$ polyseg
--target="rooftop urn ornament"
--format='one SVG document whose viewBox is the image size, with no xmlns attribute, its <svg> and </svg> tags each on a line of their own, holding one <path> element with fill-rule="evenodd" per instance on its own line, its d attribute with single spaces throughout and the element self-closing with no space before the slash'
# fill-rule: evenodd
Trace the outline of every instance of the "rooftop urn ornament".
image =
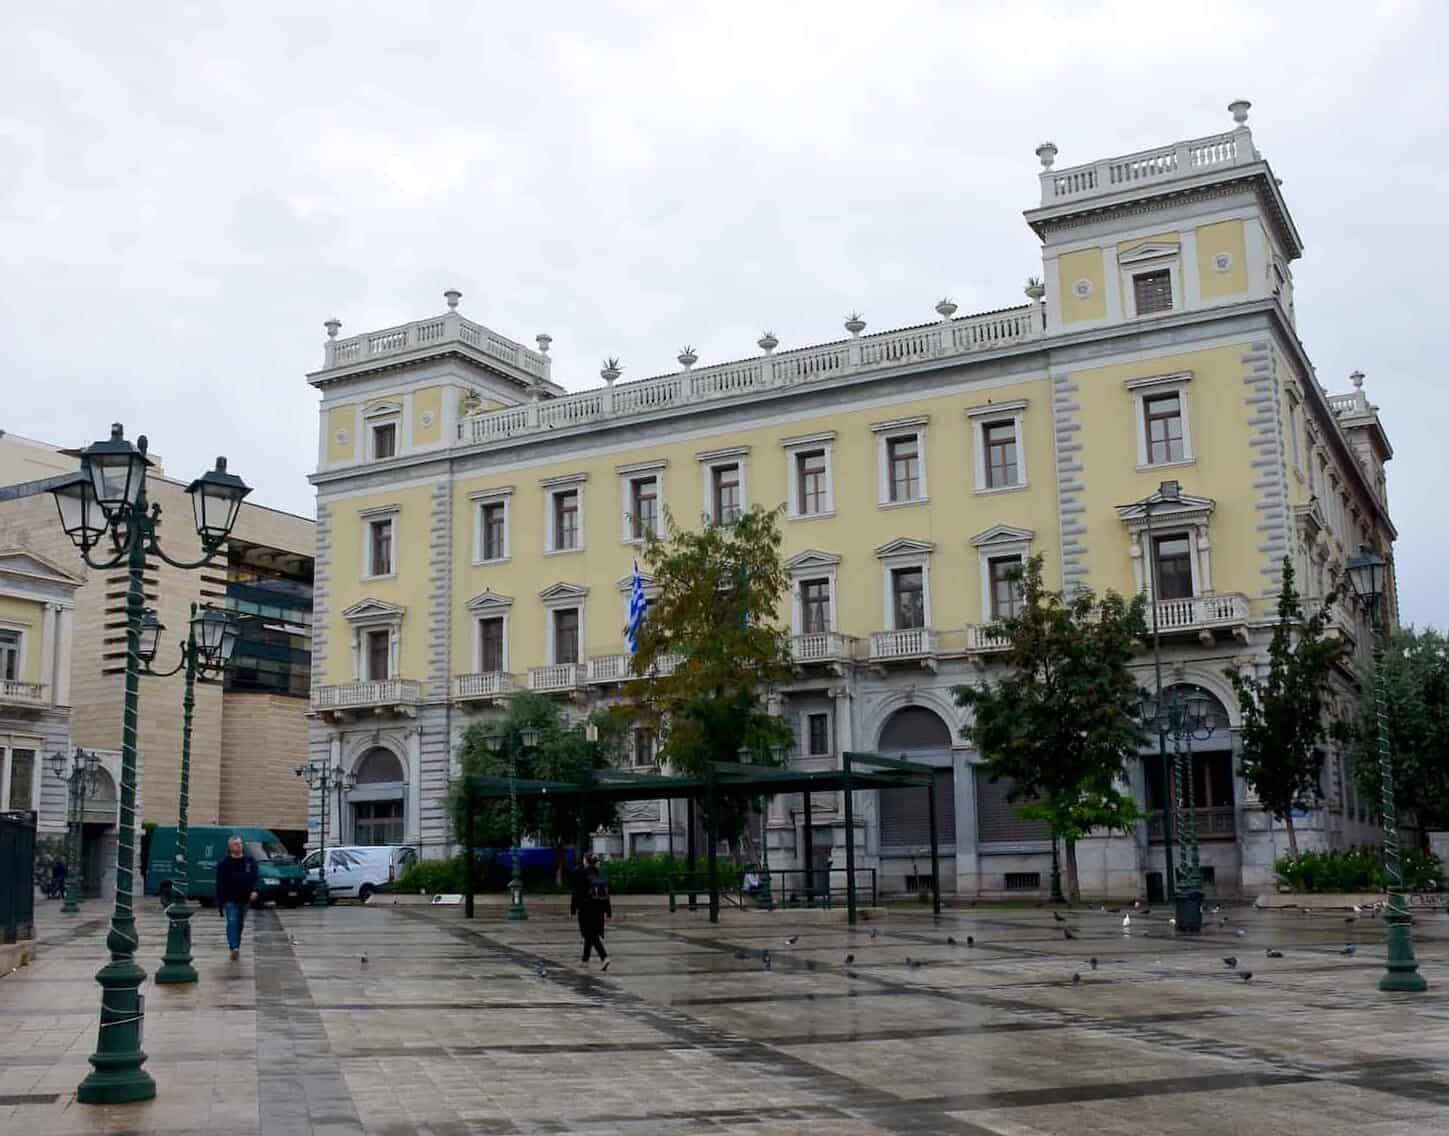
<svg viewBox="0 0 1449 1136">
<path fill-rule="evenodd" d="M 342 322 L 334 316 L 323 323 L 329 339 L 335 339 L 342 325 Z"/>
<path fill-rule="evenodd" d="M 844 326 L 852 337 L 858 337 L 867 325 L 865 321 L 858 312 L 852 311 L 845 321 Z"/>
<path fill-rule="evenodd" d="M 936 303 L 934 309 L 943 321 L 949 321 L 954 314 L 958 310 L 958 306 L 949 296 L 945 296 Z"/>
<path fill-rule="evenodd" d="M 689 371 L 698 360 L 698 357 L 694 349 L 691 345 L 686 345 L 681 348 L 677 360 L 684 370 Z"/>
<path fill-rule="evenodd" d="M 1025 293 L 1031 300 L 1039 302 L 1044 298 L 1045 292 L 1045 287 L 1041 278 L 1034 275 L 1027 278 L 1024 290 Z"/>
<path fill-rule="evenodd" d="M 1045 141 L 1036 148 L 1035 152 L 1039 159 L 1043 169 L 1049 169 L 1053 166 L 1058 149 L 1055 143 L 1050 141 Z"/>
<path fill-rule="evenodd" d="M 770 355 L 780 342 L 771 330 L 766 329 L 757 342 L 758 345 L 766 355 Z"/>
<path fill-rule="evenodd" d="M 1227 106 L 1233 117 L 1235 124 L 1239 127 L 1244 127 L 1246 122 L 1251 104 L 1250 100 L 1236 99 Z"/>
<path fill-rule="evenodd" d="M 607 357 L 599 374 L 610 387 L 620 376 L 622 369 L 617 357 Z"/>
<path fill-rule="evenodd" d="M 444 297 L 450 311 L 456 311 L 462 295 L 461 291 L 454 289 L 449 289 L 444 292 Z"/>
<path fill-rule="evenodd" d="M 551 346 L 552 336 L 547 333 L 540 333 L 535 336 L 538 350 L 541 354 L 547 355 Z"/>
<path fill-rule="evenodd" d="M 1350 380 L 1356 391 L 1361 389 L 1363 385 L 1365 377 L 1364 373 L 1360 370 L 1354 370 L 1350 375 Z"/>
</svg>

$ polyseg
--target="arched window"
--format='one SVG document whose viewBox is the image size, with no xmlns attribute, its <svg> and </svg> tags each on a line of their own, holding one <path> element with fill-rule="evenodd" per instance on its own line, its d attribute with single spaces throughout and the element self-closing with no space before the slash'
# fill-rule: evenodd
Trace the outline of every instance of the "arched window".
<svg viewBox="0 0 1449 1136">
<path fill-rule="evenodd" d="M 366 752 L 356 766 L 355 778 L 357 785 L 401 782 L 405 779 L 401 764 L 395 755 L 389 750 L 378 747 Z"/>
<path fill-rule="evenodd" d="M 394 845 L 402 843 L 405 834 L 404 791 L 405 774 L 401 761 L 390 751 L 381 747 L 374 747 L 366 752 L 355 766 L 356 787 L 352 794 L 354 841 L 361 845 Z"/>
<path fill-rule="evenodd" d="M 930 758 L 944 756 L 948 763 L 936 769 L 936 815 L 939 844 L 955 843 L 954 775 L 950 760 L 951 734 L 949 726 L 933 711 L 924 707 L 908 706 L 896 711 L 882 727 L 877 749 L 884 756 L 896 756 L 903 753 L 908 757 Z M 926 789 L 913 787 L 879 790 L 880 840 L 882 848 L 912 851 L 929 845 L 930 816 Z"/>
</svg>

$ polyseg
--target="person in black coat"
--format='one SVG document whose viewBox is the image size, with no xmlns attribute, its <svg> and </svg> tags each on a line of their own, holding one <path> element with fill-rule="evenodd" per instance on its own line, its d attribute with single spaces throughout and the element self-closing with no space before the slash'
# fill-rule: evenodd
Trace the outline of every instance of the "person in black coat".
<svg viewBox="0 0 1449 1136">
<path fill-rule="evenodd" d="M 609 958 L 602 940 L 607 919 L 612 918 L 612 909 L 605 877 L 598 867 L 598 856 L 591 853 L 574 873 L 572 884 L 571 913 L 577 916 L 580 933 L 584 943 L 582 960 L 585 964 L 590 961 L 591 951 L 596 951 L 603 964 L 603 969 L 608 970 Z"/>
<path fill-rule="evenodd" d="M 244 855 L 243 842 L 239 836 L 233 835 L 228 840 L 228 855 L 218 861 L 216 871 L 216 901 L 219 912 L 226 920 L 227 938 L 232 961 L 237 959 L 247 910 L 257 899 L 258 868 L 254 858 Z"/>
</svg>

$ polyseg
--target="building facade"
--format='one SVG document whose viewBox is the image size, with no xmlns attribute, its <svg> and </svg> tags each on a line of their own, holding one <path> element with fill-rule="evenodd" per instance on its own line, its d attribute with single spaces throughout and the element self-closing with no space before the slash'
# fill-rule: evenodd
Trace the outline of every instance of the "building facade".
<svg viewBox="0 0 1449 1136">
<path fill-rule="evenodd" d="M 191 761 L 190 816 L 192 823 L 271 827 L 299 850 L 306 844 L 306 788 L 293 770 L 306 758 L 310 652 L 313 523 L 307 519 L 245 502 L 217 566 L 189 573 L 150 559 L 144 577 L 145 597 L 165 627 L 155 667 L 167 671 L 178 662 L 191 604 L 211 604 L 250 616 L 224 683 L 197 683 Z M 125 568 L 99 571 L 87 567 L 61 528 L 53 499 L 43 479 L 78 466 L 56 446 L 0 435 L 0 467 L 12 473 L 39 471 L 39 478 L 0 489 L 0 546 L 73 578 L 73 601 L 57 601 L 55 668 L 44 697 L 56 703 L 57 727 L 62 713 L 68 727 L 45 737 L 41 756 L 76 746 L 99 753 L 104 772 L 99 791 L 86 805 L 83 858 L 89 891 L 109 887 L 115 848 L 125 654 Z M 183 674 L 143 678 L 138 735 L 140 762 L 138 817 L 142 823 L 175 824 L 179 791 Z M 163 509 L 162 544 L 179 560 L 200 558 L 186 484 L 154 470 L 148 478 L 149 497 Z M 62 834 L 66 824 L 66 790 L 43 763 L 39 771 L 38 828 L 43 834 Z M 41 638 L 32 653 L 38 666 Z"/>
<path fill-rule="evenodd" d="M 1017 600 L 1009 574 L 1026 556 L 1043 555 L 1048 585 L 1148 593 L 1162 637 L 1166 684 L 1201 688 L 1216 702 L 1216 728 L 1193 757 L 1205 867 L 1221 893 L 1264 887 L 1282 839 L 1236 775 L 1238 709 L 1223 671 L 1264 666 L 1283 558 L 1292 558 L 1307 596 L 1323 596 L 1360 543 L 1393 557 L 1383 469 L 1392 451 L 1361 384 L 1331 397 L 1320 384 L 1295 329 L 1292 271 L 1302 245 L 1276 180 L 1235 102 L 1231 131 L 1121 157 L 1058 169 L 1054 144 L 1038 148 L 1040 203 L 1025 213 L 1043 252 L 1023 305 L 965 317 L 943 300 L 930 323 L 873 334 L 853 315 L 839 341 L 789 351 L 763 337 L 758 356 L 707 367 L 686 350 L 676 372 L 624 383 L 607 367 L 602 387 L 570 394 L 553 381 L 546 334 L 535 350 L 463 317 L 453 291 L 442 315 L 347 339 L 330 320 L 322 368 L 308 377 L 320 393 L 312 754 L 357 774 L 358 788 L 327 803 L 345 836 L 384 832 L 440 856 L 452 846 L 444 802 L 460 733 L 523 688 L 555 695 L 577 716 L 614 697 L 629 668 L 624 641 L 629 573 L 643 533 L 664 515 L 726 524 L 740 508 L 782 505 L 796 674 L 778 698 L 795 731 L 797 765 L 831 768 L 845 749 L 903 752 L 938 767 L 947 886 L 971 895 L 1038 891 L 1047 885 L 1051 846 L 1041 825 L 1021 819 L 962 736 L 952 688 L 990 676 L 1003 648 L 987 628 Z M 914 795 L 860 793 L 857 840 L 888 891 L 919 887 L 927 819 Z M 1157 819 L 1124 836 L 1093 838 L 1078 849 L 1085 891 L 1137 895 L 1164 866 Z M 1296 823 L 1305 844 L 1364 841 L 1374 833 L 1339 753 L 1325 772 L 1325 806 Z M 1369 632 L 1353 605 L 1339 606 L 1334 626 L 1353 646 L 1331 697 L 1346 713 L 1360 700 Z M 663 850 L 680 832 L 667 807 L 631 805 L 614 840 L 621 851 Z M 800 799 L 783 796 L 770 806 L 771 865 L 794 866 L 803 822 Z M 822 860 L 844 839 L 840 803 L 816 797 L 812 819 Z M 1150 808 L 1161 802 L 1151 760 L 1134 771 L 1134 790 Z"/>
</svg>

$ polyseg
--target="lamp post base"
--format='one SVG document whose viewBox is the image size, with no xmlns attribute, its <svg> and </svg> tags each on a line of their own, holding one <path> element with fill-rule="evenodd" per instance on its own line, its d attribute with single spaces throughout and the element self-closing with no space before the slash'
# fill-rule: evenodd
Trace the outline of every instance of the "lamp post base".
<svg viewBox="0 0 1449 1136">
<path fill-rule="evenodd" d="M 1414 955 L 1411 934 L 1412 917 L 1408 912 L 1402 894 L 1390 894 L 1387 910 L 1385 914 L 1387 955 L 1386 972 L 1378 984 L 1379 991 L 1388 992 L 1422 992 L 1427 990 L 1427 981 L 1418 971 L 1418 965 Z"/>
<path fill-rule="evenodd" d="M 79 913 L 79 903 L 78 888 L 68 882 L 64 891 L 64 901 L 60 910 L 62 914 L 72 915 Z"/>
<path fill-rule="evenodd" d="M 156 1094 L 156 1083 L 143 1067 L 147 1055 L 141 1050 L 144 1004 L 139 989 L 145 978 L 145 971 L 131 959 L 113 959 L 97 972 L 96 978 L 104 989 L 97 1050 L 88 1059 L 94 1068 L 77 1088 L 77 1101 L 89 1104 L 118 1104 L 153 1099 Z"/>
<path fill-rule="evenodd" d="M 511 903 L 506 917 L 508 921 L 524 921 L 528 919 L 528 914 L 523 901 L 523 886 L 520 874 L 515 874 L 510 881 L 509 887 L 511 899 Z"/>
<path fill-rule="evenodd" d="M 161 965 L 156 972 L 154 980 L 157 985 L 196 983 L 199 978 L 192 962 L 191 941 L 191 919 L 195 908 L 183 900 L 174 902 L 167 907 L 168 926 L 166 948 Z"/>
<path fill-rule="evenodd" d="M 1184 892 L 1179 890 L 1174 900 L 1176 927 L 1177 933 L 1197 934 L 1201 932 L 1203 921 L 1202 911 L 1204 895 L 1200 890 L 1191 889 Z"/>
</svg>

